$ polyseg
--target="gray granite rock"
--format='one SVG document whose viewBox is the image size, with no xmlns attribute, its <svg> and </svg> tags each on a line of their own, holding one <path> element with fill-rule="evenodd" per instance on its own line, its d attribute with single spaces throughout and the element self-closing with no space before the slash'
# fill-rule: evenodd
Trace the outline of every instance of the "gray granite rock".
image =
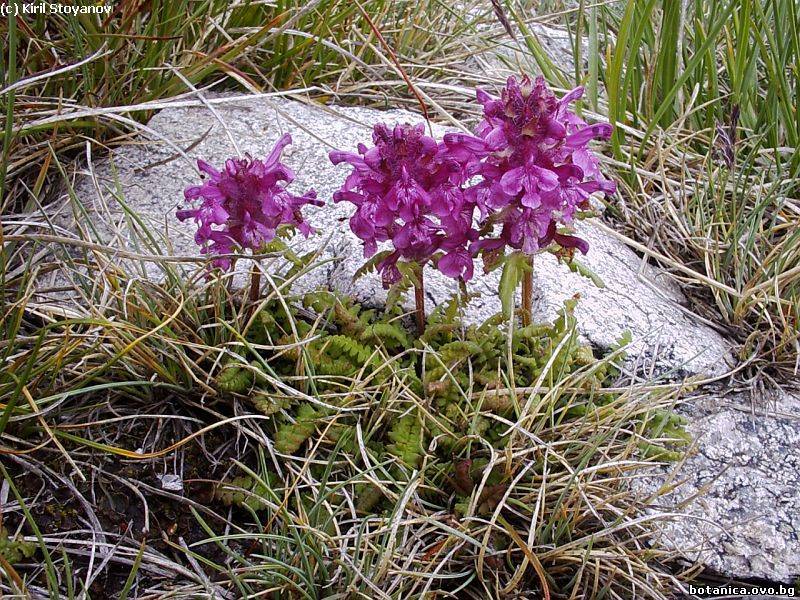
<svg viewBox="0 0 800 600">
<path fill-rule="evenodd" d="M 701 561 L 714 570 L 727 576 L 758 578 L 793 584 L 800 575 L 800 397 L 785 393 L 763 406 L 757 406 L 742 395 L 733 395 L 727 398 L 711 395 L 689 401 L 679 408 L 689 419 L 688 429 L 696 439 L 696 448 L 674 475 L 673 481 L 681 485 L 657 499 L 658 511 L 674 509 L 686 515 L 663 525 L 661 542 L 694 561 Z M 637 485 L 640 492 L 653 493 L 661 487 L 670 468 L 663 467 Z"/>
<path fill-rule="evenodd" d="M 148 124 L 154 134 L 115 151 L 110 162 L 102 159 L 80 173 L 75 189 L 103 243 L 140 253 L 145 246 L 132 232 L 131 219 L 124 218 L 118 195 L 160 239 L 163 253 L 178 255 L 196 255 L 192 222 L 180 223 L 173 214 L 182 201 L 182 188 L 199 181 L 192 161 L 178 152 L 218 165 L 238 151 L 263 157 L 282 133 L 289 131 L 295 141 L 284 153 L 285 162 L 298 172 L 292 188 L 297 191 L 314 188 L 322 199 L 329 200 L 350 169 L 346 166 L 332 166 L 326 155 L 333 148 L 354 149 L 359 142 L 370 140 L 370 127 L 377 122 L 420 122 L 419 115 L 401 110 L 381 111 L 356 107 L 321 107 L 283 98 L 210 96 L 208 100 L 213 109 L 191 100 L 159 112 Z M 604 348 L 613 344 L 627 329 L 632 333 L 638 358 L 662 373 L 715 375 L 725 371 L 730 360 L 728 343 L 716 332 L 688 313 L 681 290 L 664 274 L 647 265 L 624 244 L 586 221 L 578 227 L 592 248 L 581 260 L 605 281 L 604 290 L 560 264 L 550 254 L 535 258 L 535 309 L 540 319 L 552 319 L 565 300 L 578 293 L 580 297 L 577 313 L 580 331 L 590 342 Z M 294 237 L 291 245 L 299 252 L 319 251 L 324 264 L 300 281 L 297 290 L 329 287 L 349 293 L 361 302 L 380 303 L 387 297 L 374 273 L 353 282 L 352 275 L 363 262 L 361 244 L 350 231 L 347 222 L 351 206 L 331 203 L 324 209 L 311 209 L 308 214 L 319 234 L 309 239 Z M 500 311 L 498 294 L 499 272 L 483 275 L 480 269 L 469 289 L 480 294 L 467 310 L 467 319 L 478 322 Z M 426 282 L 429 308 L 449 298 L 456 290 L 455 282 L 429 270 Z M 76 228 L 68 198 L 51 210 L 51 217 L 67 230 Z M 148 263 L 142 275 L 157 279 L 163 275 L 158 263 Z M 434 134 L 441 135 L 446 128 L 433 125 Z M 77 222 L 88 231 L 84 216 Z"/>
</svg>

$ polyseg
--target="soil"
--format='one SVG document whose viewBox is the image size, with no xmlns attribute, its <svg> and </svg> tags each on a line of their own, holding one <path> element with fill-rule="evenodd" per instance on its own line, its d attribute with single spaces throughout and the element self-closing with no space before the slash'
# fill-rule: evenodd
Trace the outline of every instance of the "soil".
<svg viewBox="0 0 800 600">
<path fill-rule="evenodd" d="M 131 459 L 66 443 L 65 447 L 87 478 L 84 482 L 74 473 L 62 454 L 52 448 L 34 453 L 35 461 L 29 459 L 3 461 L 44 537 L 62 537 L 66 540 L 85 540 L 87 544 L 67 544 L 73 577 L 79 592 L 89 566 L 89 558 L 79 552 L 91 548 L 94 527 L 85 503 L 77 496 L 76 491 L 88 502 L 110 545 L 120 542 L 129 548 L 138 549 L 144 540 L 148 552 L 160 554 L 192 571 L 185 552 L 175 548 L 185 544 L 194 552 L 218 565 L 225 565 L 229 555 L 214 542 L 192 547 L 195 542 L 211 537 L 191 511 L 192 505 L 217 535 L 225 532 L 226 518 L 255 533 L 258 529 L 249 512 L 227 505 L 215 497 L 216 482 L 230 479 L 240 473 L 233 459 L 255 467 L 255 452 L 250 448 L 243 454 L 233 440 L 236 436 L 221 427 L 189 442 L 171 455 L 156 459 Z M 88 591 L 91 599 L 116 598 L 125 585 L 132 566 L 111 560 L 92 583 Z M 31 560 L 15 565 L 15 570 L 31 584 L 47 589 L 41 550 Z M 174 572 L 162 575 L 141 569 L 138 573 L 137 590 L 157 587 L 165 589 L 182 578 Z M 0 521 L 11 534 L 21 530 L 22 535 L 35 535 L 21 512 L 0 511 Z M 114 439 L 114 446 L 135 449 L 137 440 L 147 437 L 146 425 L 142 422 Z M 171 490 L 161 482 L 164 472 L 182 475 L 183 489 Z M 162 436 L 162 447 L 187 435 L 182 431 Z M 219 572 L 197 560 L 211 582 L 219 577 Z M 234 540 L 228 542 L 229 549 L 247 554 L 249 549 Z M 50 544 L 53 561 L 60 562 L 60 550 L 53 552 Z M 93 569 L 97 569 L 101 558 L 95 554 Z"/>
</svg>

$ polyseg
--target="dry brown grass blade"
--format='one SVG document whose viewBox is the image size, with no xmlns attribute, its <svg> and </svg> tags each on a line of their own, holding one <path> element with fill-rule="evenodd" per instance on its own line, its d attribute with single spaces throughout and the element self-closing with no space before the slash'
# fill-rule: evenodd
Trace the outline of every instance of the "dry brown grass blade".
<svg viewBox="0 0 800 600">
<path fill-rule="evenodd" d="M 425 119 L 430 125 L 430 119 L 426 104 L 416 86 L 409 77 L 392 48 L 385 39 L 383 35 L 372 19 L 369 14 L 363 7 L 358 0 L 353 0 L 361 13 L 369 25 L 370 28 L 376 36 L 381 44 L 387 52 L 409 88 L 416 98 Z"/>
<path fill-rule="evenodd" d="M 517 39 L 512 27 L 506 14 L 501 0 L 491 0 L 491 2 L 494 13 L 505 30 L 508 35 L 513 39 Z"/>
<path fill-rule="evenodd" d="M 1 553 L 0 555 L 0 566 L 2 570 L 8 577 L 20 593 L 25 597 L 29 598 L 30 596 L 23 580 L 14 568 L 5 558 Z"/>
</svg>

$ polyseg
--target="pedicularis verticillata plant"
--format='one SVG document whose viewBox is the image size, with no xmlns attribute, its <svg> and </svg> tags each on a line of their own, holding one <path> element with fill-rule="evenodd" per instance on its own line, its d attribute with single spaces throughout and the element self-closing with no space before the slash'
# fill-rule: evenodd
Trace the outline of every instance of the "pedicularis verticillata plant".
<svg viewBox="0 0 800 600">
<path fill-rule="evenodd" d="M 241 251 L 249 249 L 254 253 L 260 252 L 275 238 L 278 227 L 287 226 L 296 227 L 306 236 L 314 232 L 300 211 L 306 205 L 323 206 L 323 202 L 317 199 L 314 191 L 310 190 L 301 196 L 290 194 L 285 187 L 294 180 L 294 172 L 280 161 L 282 150 L 293 141 L 288 133 L 280 138 L 267 158 L 263 161 L 249 157 L 227 159 L 223 171 L 218 171 L 202 160 L 198 160 L 198 169 L 208 179 L 203 185 L 187 187 L 184 192 L 185 199 L 192 203 L 200 199 L 200 205 L 193 208 L 177 210 L 177 217 L 180 221 L 192 218 L 199 227 L 194 238 L 203 253 L 214 255 L 212 265 L 226 271 L 234 265 L 230 254 L 235 250 Z M 260 272 L 254 264 L 250 293 L 251 299 L 257 298 L 260 285 Z"/>
<path fill-rule="evenodd" d="M 588 125 L 567 107 L 583 95 L 583 87 L 576 88 L 558 100 L 540 76 L 533 82 L 525 76 L 520 82 L 511 77 L 498 100 L 481 90 L 477 90 L 477 98 L 484 106 L 484 117 L 476 129 L 476 136 L 455 133 L 445 135 L 444 141 L 457 160 L 467 163 L 467 173 L 480 179 L 465 192 L 480 214 L 479 239 L 470 246 L 474 255 L 482 254 L 485 266 L 505 262 L 500 294 L 506 307 L 513 304 L 513 290 L 522 279 L 523 322 L 528 324 L 531 318 L 532 258 L 534 254 L 553 245 L 570 253 L 575 247 L 585 254 L 589 245 L 580 238 L 559 231 L 559 225 L 570 226 L 578 210 L 589 209 L 589 196 L 594 192 L 614 193 L 616 186 L 600 174 L 597 158 L 586 146 L 594 138 L 610 138 L 612 127 L 606 123 Z M 500 226 L 499 235 L 495 235 L 496 226 Z M 506 247 L 514 251 L 506 256 Z"/>
<path fill-rule="evenodd" d="M 568 108 L 571 103 L 581 97 L 583 88 L 576 88 L 558 100 L 541 77 L 532 82 L 527 76 L 519 81 L 511 77 L 498 99 L 479 89 L 476 97 L 483 106 L 483 118 L 472 135 L 450 132 L 441 143 L 426 134 L 423 125 L 374 126 L 372 148 L 359 144 L 356 153 L 333 151 L 329 157 L 334 164 L 347 163 L 354 168 L 333 200 L 351 202 L 357 208 L 350 219 L 350 229 L 364 242 L 364 254 L 379 271 L 386 288 L 406 279 L 415 287 L 417 326 L 422 333 L 425 322 L 423 268 L 430 263 L 445 275 L 465 282 L 473 277 L 473 259 L 481 254 L 486 270 L 503 264 L 500 293 L 505 313 L 511 316 L 515 289 L 522 282 L 522 315 L 525 325 L 531 320 L 532 258 L 538 251 L 551 250 L 571 256 L 575 248 L 586 254 L 589 245 L 568 229 L 580 211 L 590 209 L 589 198 L 593 192 L 614 193 L 616 185 L 601 175 L 596 157 L 586 146 L 594 139 L 611 137 L 611 125 L 604 123 L 589 125 Z M 186 200 L 204 199 L 198 208 L 179 211 L 179 219 L 194 218 L 199 226 L 196 239 L 206 253 L 228 254 L 233 248 L 259 250 L 274 237 L 279 225 L 297 226 L 306 236 L 311 230 L 300 211 L 307 204 L 321 205 L 313 191 L 295 197 L 284 189 L 294 176 L 279 160 L 281 151 L 291 140 L 287 134 L 264 162 L 248 159 L 230 159 L 221 174 L 200 160 L 200 170 L 212 177 L 204 186 L 186 188 Z M 214 259 L 215 266 L 228 270 L 232 261 L 224 257 Z M 391 248 L 378 253 L 378 243 L 388 243 Z"/>
<path fill-rule="evenodd" d="M 445 145 L 424 134 L 424 125 L 398 125 L 391 129 L 383 124 L 377 124 L 373 131 L 374 148 L 359 145 L 358 154 L 336 151 L 330 153 L 330 159 L 335 165 L 345 161 L 354 167 L 341 189 L 334 194 L 334 202 L 349 201 L 357 207 L 350 221 L 351 230 L 364 242 L 365 259 L 375 254 L 378 242 L 390 241 L 394 248 L 377 256 L 376 266 L 386 287 L 398 282 L 402 276 L 401 269 L 410 266 L 407 272 L 415 287 L 417 325 L 420 333 L 425 329 L 423 270 L 426 264 L 434 259 L 440 271 L 449 276 L 469 280 L 473 274 L 473 261 L 467 245 L 478 235 L 473 226 L 474 203 L 465 200 L 463 165 L 456 161 Z"/>
</svg>

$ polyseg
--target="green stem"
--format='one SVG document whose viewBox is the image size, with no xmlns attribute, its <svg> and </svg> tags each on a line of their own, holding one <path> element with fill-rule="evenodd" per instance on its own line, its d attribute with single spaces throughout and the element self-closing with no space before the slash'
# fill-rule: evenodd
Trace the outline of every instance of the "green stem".
<svg viewBox="0 0 800 600">
<path fill-rule="evenodd" d="M 8 186 L 6 180 L 8 161 L 11 143 L 11 136 L 13 128 L 15 97 L 15 89 L 7 93 L 5 108 L 6 106 L 5 124 L 2 148 L 2 156 L 0 162 L 0 211 L 13 210 L 6 192 Z M 8 35 L 7 39 L 8 45 L 8 62 L 3 65 L 7 68 L 5 80 L 0 80 L 0 85 L 9 86 L 17 81 L 17 31 L 16 12 L 8 15 Z M 6 286 L 6 251 L 5 244 L 0 244 L 0 313 L 6 314 L 5 290 Z M 3 227 L 0 223 L 0 242 L 3 242 Z M 16 1 L 8 5 L 16 8 Z"/>
<path fill-rule="evenodd" d="M 0 197 L 1 205 L 6 203 L 6 180 L 8 156 L 11 144 L 11 136 L 13 129 L 15 90 L 10 90 L 7 95 L 5 106 L 6 110 L 2 152 L 2 161 L 0 161 Z M 4 86 L 9 86 L 15 83 L 17 78 L 17 30 L 16 13 L 7 15 L 8 23 L 8 58 L 5 81 L 0 81 Z M 9 6 L 14 7 L 17 2 L 11 2 Z"/>
</svg>

